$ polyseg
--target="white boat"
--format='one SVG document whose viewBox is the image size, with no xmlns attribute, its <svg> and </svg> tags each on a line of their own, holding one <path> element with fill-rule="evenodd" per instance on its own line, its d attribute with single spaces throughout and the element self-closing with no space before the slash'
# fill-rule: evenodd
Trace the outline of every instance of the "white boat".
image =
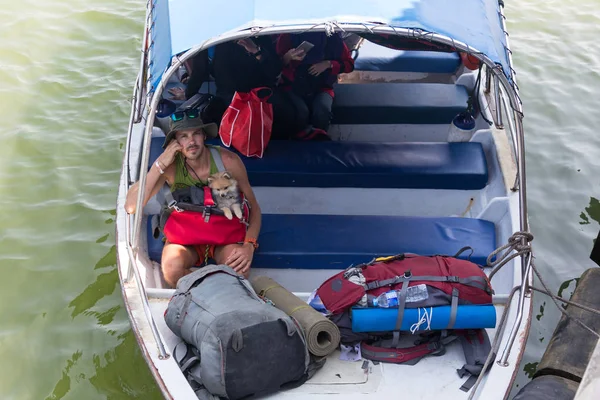
<svg viewBox="0 0 600 400">
<path fill-rule="evenodd" d="M 149 235 L 150 217 L 159 211 L 156 200 L 134 215 L 124 213 L 125 194 L 134 181 L 144 185 L 147 169 L 160 152 L 164 132 L 152 122 L 165 89 L 175 82 L 185 60 L 202 50 L 220 43 L 252 36 L 310 31 L 341 32 L 355 47 L 356 71 L 339 78 L 333 112 L 332 141 L 322 145 L 334 147 L 323 159 L 319 176 L 307 179 L 308 170 L 296 156 L 315 143 L 271 141 L 263 159 L 244 160 L 263 213 L 263 226 L 251 273 L 271 277 L 303 299 L 335 272 L 374 256 L 411 252 L 423 254 L 453 254 L 463 246 L 473 246 L 472 260 L 482 265 L 493 250 L 509 243 L 514 233 L 528 231 L 522 110 L 504 22 L 503 7 L 495 0 L 328 1 L 306 0 L 284 4 L 270 0 L 241 0 L 220 4 L 199 0 L 152 0 L 148 5 L 139 75 L 136 83 L 117 202 L 117 254 L 123 297 L 138 344 L 165 399 L 196 399 L 171 352 L 180 339 L 167 328 L 163 315 L 173 291 L 163 281 L 159 262 L 162 243 Z M 531 283 L 531 254 L 526 236 L 516 235 L 510 243 L 523 246 L 522 254 L 509 260 L 492 279 L 498 326 L 488 330 L 495 352 L 489 358 L 490 369 L 468 393 L 459 390 L 464 381 L 455 373 L 465 362 L 459 343 L 452 343 L 442 357 L 428 357 L 413 366 L 380 363 L 364 369 L 362 363 L 341 362 L 336 351 L 314 377 L 300 387 L 271 396 L 292 399 L 303 398 L 385 399 L 389 398 L 434 399 L 442 395 L 448 399 L 508 399 L 525 348 L 532 314 Z M 447 142 L 454 116 L 466 110 L 469 97 L 477 108 L 475 129 L 463 135 L 463 142 Z M 393 50 L 363 39 L 383 36 L 454 49 L 450 52 Z M 270 154 L 288 162 L 275 178 L 260 176 L 271 161 Z M 483 63 L 481 70 L 466 69 L 457 52 L 465 52 Z"/>
</svg>

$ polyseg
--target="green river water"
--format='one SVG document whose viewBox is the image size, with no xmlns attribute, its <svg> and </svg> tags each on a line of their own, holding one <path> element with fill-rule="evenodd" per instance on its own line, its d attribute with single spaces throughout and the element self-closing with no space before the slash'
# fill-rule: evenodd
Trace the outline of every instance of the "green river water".
<svg viewBox="0 0 600 400">
<path fill-rule="evenodd" d="M 134 339 L 121 298 L 115 261 L 114 232 L 115 201 L 130 107 L 130 97 L 139 62 L 145 1 L 24 0 L 16 2 L 3 1 L 0 10 L 0 114 L 2 143 L 0 152 L 0 400 L 119 399 L 161 399 Z M 575 286 L 573 279 L 594 265 L 588 257 L 600 225 L 600 135 L 596 130 L 600 123 L 597 91 L 600 86 L 600 1 L 596 0 L 532 1 L 507 2 L 506 12 L 515 67 L 524 104 L 527 153 L 529 212 L 537 262 L 551 288 L 568 297 Z M 535 296 L 534 320 L 518 384 L 522 386 L 539 360 L 560 315 L 546 297 Z"/>
</svg>

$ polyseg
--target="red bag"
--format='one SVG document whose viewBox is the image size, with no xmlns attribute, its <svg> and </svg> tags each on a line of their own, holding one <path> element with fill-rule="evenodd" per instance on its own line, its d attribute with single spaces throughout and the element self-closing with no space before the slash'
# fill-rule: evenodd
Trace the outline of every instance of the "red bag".
<svg viewBox="0 0 600 400">
<path fill-rule="evenodd" d="M 479 266 L 469 261 L 447 256 L 423 256 L 406 254 L 378 259 L 371 263 L 352 267 L 335 275 L 322 284 L 317 292 L 325 308 L 334 314 L 342 312 L 356 303 L 367 293 L 376 296 L 391 290 L 400 290 L 404 282 L 408 281 L 408 287 L 423 284 L 430 286 L 446 294 L 449 301 L 457 289 L 458 304 L 492 304 L 492 290 L 489 280 Z M 360 273 L 364 278 L 364 286 L 354 283 L 348 279 L 356 273 Z"/>
<path fill-rule="evenodd" d="M 160 222 L 161 228 L 167 240 L 171 243 L 183 245 L 212 245 L 221 246 L 245 241 L 249 212 L 248 202 L 242 198 L 242 208 L 243 216 L 242 221 L 234 216 L 231 220 L 227 219 L 221 210 L 216 208 L 209 188 L 204 186 L 204 206 L 191 204 L 184 202 L 172 202 L 169 206 L 161 215 Z"/>
<path fill-rule="evenodd" d="M 242 154 L 248 157 L 263 157 L 264 149 L 266 148 L 271 136 L 273 119 L 273 108 L 271 104 L 267 102 L 272 93 L 271 89 L 263 87 L 264 88 L 256 88 L 247 93 L 239 92 L 235 92 L 234 96 L 231 103 L 223 116 L 220 126 L 219 133 L 222 143 L 227 147 L 233 146 L 238 151 Z"/>
</svg>

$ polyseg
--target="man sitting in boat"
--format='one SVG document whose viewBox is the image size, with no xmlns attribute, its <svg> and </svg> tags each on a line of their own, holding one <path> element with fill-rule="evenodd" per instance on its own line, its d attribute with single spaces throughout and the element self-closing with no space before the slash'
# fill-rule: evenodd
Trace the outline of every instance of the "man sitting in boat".
<svg viewBox="0 0 600 400">
<path fill-rule="evenodd" d="M 204 141 L 209 138 L 217 138 L 218 129 L 215 123 L 205 124 L 199 116 L 190 117 L 190 112 L 197 111 L 193 109 L 185 112 L 183 118 L 177 121 L 171 120 L 171 128 L 165 139 L 163 152 L 152 166 L 147 174 L 146 191 L 143 202 L 144 207 L 152 196 L 156 195 L 166 182 L 172 190 L 195 185 L 201 187 L 206 186 L 208 177 L 218 171 L 217 165 Z M 224 167 L 238 183 L 239 189 L 248 201 L 250 206 L 249 224 L 244 242 L 239 244 L 231 244 L 217 247 L 204 245 L 186 246 L 166 242 L 162 252 L 161 265 L 164 278 L 171 287 L 175 287 L 179 279 L 190 272 L 192 267 L 203 265 L 207 258 L 213 258 L 217 264 L 225 264 L 246 277 L 248 276 L 261 224 L 261 211 L 249 182 L 245 166 L 237 155 L 223 148 L 217 147 Z M 136 202 L 139 182 L 135 182 L 127 193 L 125 209 L 130 214 L 136 212 Z"/>
</svg>

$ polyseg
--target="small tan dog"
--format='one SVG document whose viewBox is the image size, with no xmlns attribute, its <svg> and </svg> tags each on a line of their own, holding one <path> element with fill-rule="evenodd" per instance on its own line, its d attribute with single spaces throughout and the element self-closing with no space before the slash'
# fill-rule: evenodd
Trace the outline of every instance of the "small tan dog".
<svg viewBox="0 0 600 400">
<path fill-rule="evenodd" d="M 216 205 L 225 215 L 230 221 L 233 217 L 233 213 L 239 219 L 243 218 L 241 200 L 237 181 L 226 171 L 213 174 L 208 179 L 208 185 L 211 190 Z"/>
</svg>

